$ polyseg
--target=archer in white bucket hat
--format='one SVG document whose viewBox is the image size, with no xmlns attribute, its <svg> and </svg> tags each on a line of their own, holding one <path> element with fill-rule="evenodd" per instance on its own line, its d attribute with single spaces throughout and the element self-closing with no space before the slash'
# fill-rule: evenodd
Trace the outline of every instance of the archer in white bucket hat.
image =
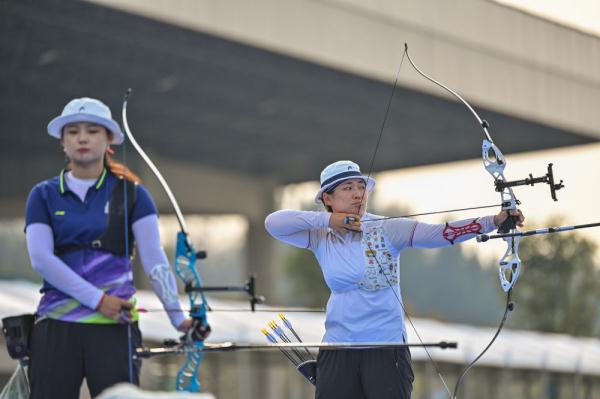
<svg viewBox="0 0 600 399">
<path fill-rule="evenodd" d="M 31 338 L 31 357 L 36 359 L 36 366 L 30 368 L 32 398 L 77 398 L 83 378 L 94 383 L 89 385 L 90 397 L 97 397 L 102 391 L 118 382 L 129 381 L 138 383 L 140 379 L 139 367 L 132 367 L 131 357 L 123 356 L 123 336 L 129 336 L 128 344 L 133 348 L 141 345 L 138 323 L 122 323 L 135 318 L 135 284 L 132 280 L 132 248 L 136 248 L 145 273 L 148 277 L 174 328 L 183 333 L 193 333 L 204 339 L 210 329 L 205 324 L 201 326 L 183 313 L 177 293 L 175 276 L 161 245 L 157 210 L 150 192 L 140 183 L 140 179 L 124 164 L 112 159 L 109 144 L 123 142 L 123 133 L 105 104 L 93 98 L 78 98 L 70 101 L 59 116 L 48 123 L 47 132 L 59 139 L 67 163 L 59 174 L 36 184 L 28 196 L 25 213 L 25 232 L 28 254 L 35 271 L 43 281 L 42 297 L 35 312 L 43 320 L 35 326 L 36 331 Z M 69 360 L 85 358 L 87 362 L 74 364 Z M 57 373 L 48 373 L 49 364 Z M 89 352 L 90 348 L 96 348 L 94 353 Z"/>
<path fill-rule="evenodd" d="M 407 334 L 405 319 L 409 319 L 402 300 L 400 286 L 400 268 L 401 252 L 411 248 L 439 248 L 454 245 L 492 231 L 509 216 L 503 210 L 498 214 L 434 224 L 421 222 L 407 217 L 383 217 L 366 212 L 367 193 L 375 186 L 374 180 L 362 174 L 355 163 L 347 160 L 336 162 L 326 167 L 321 174 L 321 187 L 314 200 L 326 206 L 327 211 L 306 211 L 283 209 L 269 214 L 265 220 L 265 228 L 275 239 L 294 247 L 309 250 L 318 262 L 324 280 L 330 291 L 325 317 L 323 342 L 367 345 L 359 350 L 349 349 L 319 352 L 319 370 L 327 370 L 316 378 L 317 397 L 332 398 L 410 398 L 414 377 L 409 349 L 405 346 Z M 392 351 L 376 348 L 382 342 L 402 346 Z M 523 215 L 519 211 L 514 211 L 519 220 L 522 225 Z M 391 362 L 396 362 L 396 367 L 390 369 Z"/>
<path fill-rule="evenodd" d="M 319 204 L 323 204 L 322 197 L 323 193 L 328 191 L 333 188 L 334 188 L 342 182 L 349 179 L 360 179 L 365 180 L 367 192 L 371 193 L 375 185 L 375 180 L 369 176 L 366 176 L 362 174 L 358 165 L 352 161 L 346 160 L 342 160 L 333 163 L 324 168 L 320 176 L 320 180 L 321 186 L 315 197 L 315 203 Z"/>
<path fill-rule="evenodd" d="M 64 126 L 71 123 L 84 122 L 94 123 L 103 126 L 113 133 L 114 137 L 112 144 L 121 144 L 124 139 L 124 135 L 118 123 L 112 119 L 112 115 L 110 110 L 103 102 L 92 98 L 84 97 L 71 100 L 64 108 L 60 116 L 56 117 L 49 123 L 47 128 L 48 134 L 56 138 L 60 139 L 62 130 Z"/>
</svg>

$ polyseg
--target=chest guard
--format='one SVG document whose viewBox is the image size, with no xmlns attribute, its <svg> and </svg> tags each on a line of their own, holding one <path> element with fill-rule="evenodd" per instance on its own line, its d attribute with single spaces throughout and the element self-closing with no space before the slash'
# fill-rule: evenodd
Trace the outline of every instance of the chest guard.
<svg viewBox="0 0 600 399">
<path fill-rule="evenodd" d="M 393 256 L 390 250 L 390 246 L 385 237 L 383 227 L 377 226 L 363 230 L 361 244 L 364 256 L 365 268 L 364 276 L 358 284 L 359 288 L 368 291 L 375 291 L 388 288 L 398 284 L 399 279 L 398 272 L 398 262 Z"/>
<path fill-rule="evenodd" d="M 67 245 L 58 247 L 55 247 L 54 254 L 59 255 L 69 252 L 86 248 L 90 248 L 111 253 L 118 256 L 133 255 L 134 239 L 132 231 L 132 214 L 136 199 L 136 184 L 125 179 L 121 179 L 115 186 L 112 192 L 108 207 L 108 212 L 107 216 L 108 220 L 107 226 L 103 233 L 91 242 L 86 244 Z M 125 223 L 125 215 L 127 215 L 127 226 Z"/>
</svg>

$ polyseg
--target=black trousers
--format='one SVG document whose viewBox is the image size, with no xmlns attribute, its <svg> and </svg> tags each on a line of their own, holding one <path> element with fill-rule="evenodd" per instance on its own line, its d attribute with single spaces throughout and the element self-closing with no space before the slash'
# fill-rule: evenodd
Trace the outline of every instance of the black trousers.
<svg viewBox="0 0 600 399">
<path fill-rule="evenodd" d="M 411 365 L 411 356 L 408 347 L 398 349 L 365 349 L 343 350 L 321 350 L 318 355 L 317 368 L 317 378 L 316 399 L 410 399 L 414 377 Z"/>
<path fill-rule="evenodd" d="M 31 389 L 31 399 L 78 399 L 82 382 L 85 377 L 92 397 L 99 395 L 103 390 L 119 382 L 130 382 L 130 362 L 128 346 L 128 326 L 119 324 L 90 324 L 44 319 L 33 326 L 29 374 Z M 137 324 L 131 325 L 132 350 L 141 345 L 141 334 Z M 138 385 L 141 362 L 137 360 L 131 362 L 133 383 Z"/>
</svg>

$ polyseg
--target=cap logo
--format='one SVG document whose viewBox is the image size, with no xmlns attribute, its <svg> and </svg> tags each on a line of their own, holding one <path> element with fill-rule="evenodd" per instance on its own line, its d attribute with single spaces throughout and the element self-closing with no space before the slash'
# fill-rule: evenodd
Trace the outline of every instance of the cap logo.
<svg viewBox="0 0 600 399">
<path fill-rule="evenodd" d="M 78 111 L 79 112 L 84 112 L 85 111 L 85 107 L 83 106 L 81 106 Z"/>
</svg>

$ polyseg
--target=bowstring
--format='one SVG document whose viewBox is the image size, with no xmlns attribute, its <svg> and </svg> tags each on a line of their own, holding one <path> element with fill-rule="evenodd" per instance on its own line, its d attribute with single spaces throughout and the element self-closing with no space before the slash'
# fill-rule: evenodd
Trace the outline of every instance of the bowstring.
<svg viewBox="0 0 600 399">
<path fill-rule="evenodd" d="M 131 267 L 133 266 L 130 257 L 129 229 L 128 200 L 128 192 L 127 187 L 128 183 L 124 174 L 123 177 L 124 205 L 124 215 L 125 237 L 125 256 Z M 133 375 L 134 371 L 133 360 L 133 356 L 132 325 L 133 319 L 127 323 L 128 358 L 128 369 L 129 383 L 133 385 Z M 127 138 L 124 136 L 122 155 L 124 168 L 126 168 L 127 162 Z M 125 173 L 124 169 L 123 173 Z"/>
</svg>

